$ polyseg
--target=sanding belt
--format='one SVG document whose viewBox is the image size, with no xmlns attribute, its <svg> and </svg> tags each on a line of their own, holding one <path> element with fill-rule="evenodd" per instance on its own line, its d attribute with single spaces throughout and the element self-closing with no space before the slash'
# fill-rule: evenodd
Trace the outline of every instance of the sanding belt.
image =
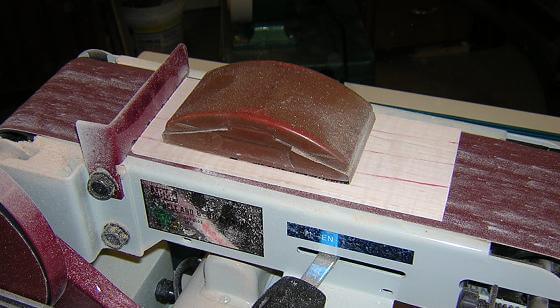
<svg viewBox="0 0 560 308">
<path fill-rule="evenodd" d="M 349 202 L 340 202 L 336 205 L 356 209 L 464 234 L 505 245 L 560 259 L 560 154 L 505 141 L 462 133 L 460 141 L 446 209 L 442 221 L 438 221 L 366 206 Z M 53 137 L 78 143 L 75 129 L 75 121 L 83 120 L 105 124 L 110 122 L 150 75 L 150 71 L 84 58 L 79 58 L 68 63 L 11 116 L 0 127 L 4 131 L 12 130 Z"/>
</svg>

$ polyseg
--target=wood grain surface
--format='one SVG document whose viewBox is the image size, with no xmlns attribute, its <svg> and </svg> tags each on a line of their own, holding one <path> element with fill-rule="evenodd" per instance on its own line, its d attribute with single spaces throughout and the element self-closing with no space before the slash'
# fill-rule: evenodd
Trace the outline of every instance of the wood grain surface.
<svg viewBox="0 0 560 308">
<path fill-rule="evenodd" d="M 290 172 L 218 156 L 164 143 L 161 136 L 167 122 L 198 82 L 196 79 L 187 79 L 179 88 L 137 141 L 132 150 L 135 154 L 155 159 L 210 171 L 323 196 L 440 221 L 444 212 L 460 135 L 460 130 L 392 116 L 378 114 L 371 134 L 367 142 L 355 175 L 350 184 L 337 183 Z"/>
</svg>

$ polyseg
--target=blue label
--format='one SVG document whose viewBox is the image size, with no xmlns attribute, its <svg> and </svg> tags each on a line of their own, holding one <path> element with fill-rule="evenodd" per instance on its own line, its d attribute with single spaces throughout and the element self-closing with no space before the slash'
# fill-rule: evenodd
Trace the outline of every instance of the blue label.
<svg viewBox="0 0 560 308">
<path fill-rule="evenodd" d="M 379 257 L 396 261 L 409 264 L 413 264 L 414 255 L 414 251 L 407 249 L 385 244 L 333 232 L 289 222 L 287 224 L 287 235 L 293 237 L 315 242 L 330 246 L 344 249 Z"/>
<path fill-rule="evenodd" d="M 336 233 L 331 232 L 323 230 L 321 230 L 320 233 L 320 243 L 323 244 L 335 247 L 339 247 L 338 238 L 339 240 L 339 235 Z"/>
</svg>

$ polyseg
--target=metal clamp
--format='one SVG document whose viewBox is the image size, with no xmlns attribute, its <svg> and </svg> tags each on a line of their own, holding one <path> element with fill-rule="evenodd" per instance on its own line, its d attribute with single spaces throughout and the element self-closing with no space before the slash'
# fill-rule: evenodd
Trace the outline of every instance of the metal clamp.
<svg viewBox="0 0 560 308">
<path fill-rule="evenodd" d="M 184 44 L 180 44 L 170 55 L 157 71 L 152 74 L 144 84 L 109 124 L 103 124 L 84 121 L 76 121 L 76 128 L 85 163 L 89 173 L 88 190 L 91 195 L 100 200 L 106 200 L 110 198 L 122 199 L 124 195 L 120 176 L 117 172 L 116 166 L 122 163 L 131 149 L 133 144 L 140 136 L 146 127 L 188 74 L 189 68 L 187 51 Z M 97 53 L 85 51 L 89 57 Z M 113 192 L 111 181 L 115 184 Z"/>
</svg>

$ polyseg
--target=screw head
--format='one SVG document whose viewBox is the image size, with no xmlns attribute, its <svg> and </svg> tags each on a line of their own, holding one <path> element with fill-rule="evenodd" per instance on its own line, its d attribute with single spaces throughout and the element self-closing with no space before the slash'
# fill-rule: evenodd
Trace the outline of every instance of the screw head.
<svg viewBox="0 0 560 308">
<path fill-rule="evenodd" d="M 187 227 L 183 230 L 186 236 L 193 237 L 197 233 L 193 228 Z"/>
<path fill-rule="evenodd" d="M 128 243 L 130 236 L 128 232 L 125 228 L 120 225 L 116 223 L 107 223 L 104 227 L 102 234 L 101 233 L 101 238 L 106 245 L 111 248 L 118 250 Z"/>
<path fill-rule="evenodd" d="M 100 169 L 95 171 L 91 174 L 87 184 L 87 188 L 90 195 L 99 200 L 108 200 L 114 196 L 116 192 L 116 182 L 108 172 L 104 169 Z"/>
</svg>

